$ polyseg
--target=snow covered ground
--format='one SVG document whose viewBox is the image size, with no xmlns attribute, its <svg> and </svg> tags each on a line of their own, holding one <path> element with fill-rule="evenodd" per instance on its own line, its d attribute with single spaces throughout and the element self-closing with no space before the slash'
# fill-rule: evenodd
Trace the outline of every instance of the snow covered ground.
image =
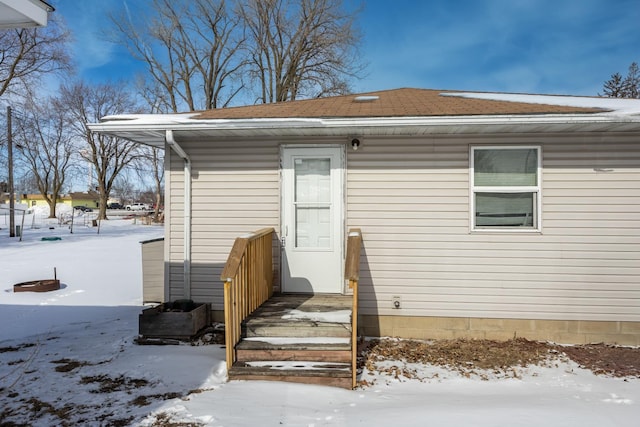
<svg viewBox="0 0 640 427">
<path fill-rule="evenodd" d="M 131 220 L 103 221 L 99 235 L 94 227 L 76 227 L 72 235 L 65 226 L 24 230 L 24 242 L 8 238 L 8 230 L 0 224 L 0 406 L 0 425 L 56 426 L 61 425 L 170 425 L 171 421 L 208 426 L 502 426 L 633 426 L 640 420 L 640 379 L 601 378 L 568 362 L 560 362 L 554 367 L 523 367 L 520 379 L 492 379 L 466 378 L 438 367 L 412 366 L 423 380 L 403 380 L 366 372 L 362 376 L 376 385 L 353 391 L 317 386 L 261 382 L 226 382 L 224 350 L 220 345 L 142 346 L 134 344 L 141 305 L 141 241 L 163 235 L 162 227 L 131 224 Z M 47 293 L 12 293 L 12 285 L 18 282 L 51 278 L 55 267 L 63 289 Z M 62 237 L 60 241 L 42 241 L 41 237 Z"/>
</svg>

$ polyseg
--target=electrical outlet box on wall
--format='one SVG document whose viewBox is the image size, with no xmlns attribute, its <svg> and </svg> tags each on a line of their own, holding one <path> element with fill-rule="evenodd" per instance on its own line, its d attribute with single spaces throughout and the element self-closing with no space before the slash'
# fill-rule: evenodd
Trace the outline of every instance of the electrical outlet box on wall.
<svg viewBox="0 0 640 427">
<path fill-rule="evenodd" d="M 401 297 L 402 296 L 392 296 L 392 308 L 394 309 L 398 309 L 402 308 Z"/>
</svg>

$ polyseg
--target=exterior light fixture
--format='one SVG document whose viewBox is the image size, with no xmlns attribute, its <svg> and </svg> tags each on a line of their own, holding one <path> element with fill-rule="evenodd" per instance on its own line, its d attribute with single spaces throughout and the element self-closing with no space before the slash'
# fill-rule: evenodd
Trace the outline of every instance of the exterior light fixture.
<svg viewBox="0 0 640 427">
<path fill-rule="evenodd" d="M 358 138 L 353 138 L 351 141 L 351 146 L 354 151 L 356 151 L 359 149 L 360 145 L 360 139 Z"/>
</svg>

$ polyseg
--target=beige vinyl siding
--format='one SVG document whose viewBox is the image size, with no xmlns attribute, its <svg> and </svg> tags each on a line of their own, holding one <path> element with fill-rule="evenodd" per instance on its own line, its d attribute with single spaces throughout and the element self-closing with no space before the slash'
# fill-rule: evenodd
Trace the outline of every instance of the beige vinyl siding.
<svg viewBox="0 0 640 427">
<path fill-rule="evenodd" d="M 164 256 L 163 258 L 164 239 L 155 239 L 148 241 L 143 241 L 141 249 L 142 253 L 143 290 L 143 303 L 154 302 L 164 302 L 165 297 L 164 286 Z"/>
<path fill-rule="evenodd" d="M 347 150 L 346 205 L 347 227 L 361 227 L 364 243 L 361 270 L 361 310 L 364 315 L 420 316 L 570 320 L 640 321 L 640 137 L 632 135 L 584 135 L 509 135 L 481 137 L 448 136 L 364 138 L 359 151 Z M 215 310 L 222 310 L 222 286 L 219 276 L 236 236 L 264 227 L 279 228 L 279 171 L 280 143 L 300 143 L 295 140 L 178 141 L 193 159 L 192 245 L 192 299 L 212 303 Z M 470 231 L 469 180 L 469 147 L 473 145 L 519 144 L 540 146 L 542 155 L 542 233 Z M 165 246 L 171 299 L 183 298 L 183 161 L 171 153 L 166 183 L 171 202 L 167 209 L 166 233 L 171 242 Z M 393 295 L 402 297 L 402 309 L 393 310 L 391 302 Z M 335 144 L 336 140 L 314 140 L 305 142 Z"/>
<path fill-rule="evenodd" d="M 393 139 L 367 138 L 358 152 L 349 151 L 347 163 L 347 227 L 362 227 L 364 244 L 361 272 L 361 309 L 363 314 L 382 315 L 544 319 L 640 321 L 640 144 L 637 136 L 613 135 L 544 135 L 513 135 L 476 138 L 458 136 Z M 540 145 L 542 152 L 542 233 L 469 231 L 469 146 L 476 145 L 508 144 Z M 402 296 L 402 309 L 392 310 L 392 296 Z"/>
<path fill-rule="evenodd" d="M 210 143 L 203 141 L 178 142 L 192 160 L 192 233 L 191 300 L 211 303 L 214 310 L 222 310 L 222 284 L 220 274 L 236 237 L 264 227 L 278 227 L 279 219 L 279 147 L 277 142 L 229 140 Z M 170 264 L 170 287 L 171 299 L 183 298 L 183 233 L 184 229 L 183 206 L 183 161 L 172 153 L 171 158 L 170 184 L 171 202 L 168 229 L 171 243 L 168 249 Z M 274 251 L 274 257 L 278 256 L 278 251 Z"/>
</svg>

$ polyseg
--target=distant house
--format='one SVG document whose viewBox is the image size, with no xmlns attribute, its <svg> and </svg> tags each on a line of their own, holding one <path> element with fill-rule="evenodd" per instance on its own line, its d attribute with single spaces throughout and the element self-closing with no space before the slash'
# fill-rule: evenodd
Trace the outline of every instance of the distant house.
<svg viewBox="0 0 640 427">
<path fill-rule="evenodd" d="M 363 334 L 423 338 L 463 337 L 505 339 L 515 336 L 569 343 L 600 342 L 640 345 L 640 100 L 480 93 L 413 89 L 399 89 L 355 95 L 223 109 L 183 115 L 125 115 L 105 118 L 90 129 L 166 149 L 165 300 L 184 298 L 210 303 L 219 317 L 222 308 L 222 286 L 218 279 L 235 237 L 267 226 L 276 228 L 274 284 L 282 292 L 311 293 L 346 293 L 343 275 L 346 229 L 360 227 L 364 246 L 360 261 L 360 327 Z"/>
<path fill-rule="evenodd" d="M 49 206 L 47 201 L 42 194 L 38 193 L 33 194 L 28 194 L 16 195 L 20 197 L 20 202 L 25 204 L 30 207 L 39 206 Z M 71 206 L 72 203 L 70 195 L 62 195 L 57 199 L 56 203 L 62 203 Z"/>
<path fill-rule="evenodd" d="M 79 206 L 88 207 L 93 209 L 99 207 L 99 194 L 94 191 L 89 191 L 87 192 L 73 192 L 68 195 L 71 201 L 71 206 L 75 208 L 75 207 Z"/>
<path fill-rule="evenodd" d="M 83 206 L 81 207 L 97 208 L 99 205 L 99 193 L 92 191 L 87 192 L 74 192 L 60 196 L 56 202 L 71 206 L 72 207 Z M 26 204 L 30 207 L 37 206 L 49 206 L 43 195 L 39 193 L 29 194 L 16 195 L 20 197 L 20 202 Z"/>
<path fill-rule="evenodd" d="M 0 204 L 8 204 L 10 200 L 10 194 L 8 191 L 8 185 L 5 181 L 0 181 Z"/>
</svg>

